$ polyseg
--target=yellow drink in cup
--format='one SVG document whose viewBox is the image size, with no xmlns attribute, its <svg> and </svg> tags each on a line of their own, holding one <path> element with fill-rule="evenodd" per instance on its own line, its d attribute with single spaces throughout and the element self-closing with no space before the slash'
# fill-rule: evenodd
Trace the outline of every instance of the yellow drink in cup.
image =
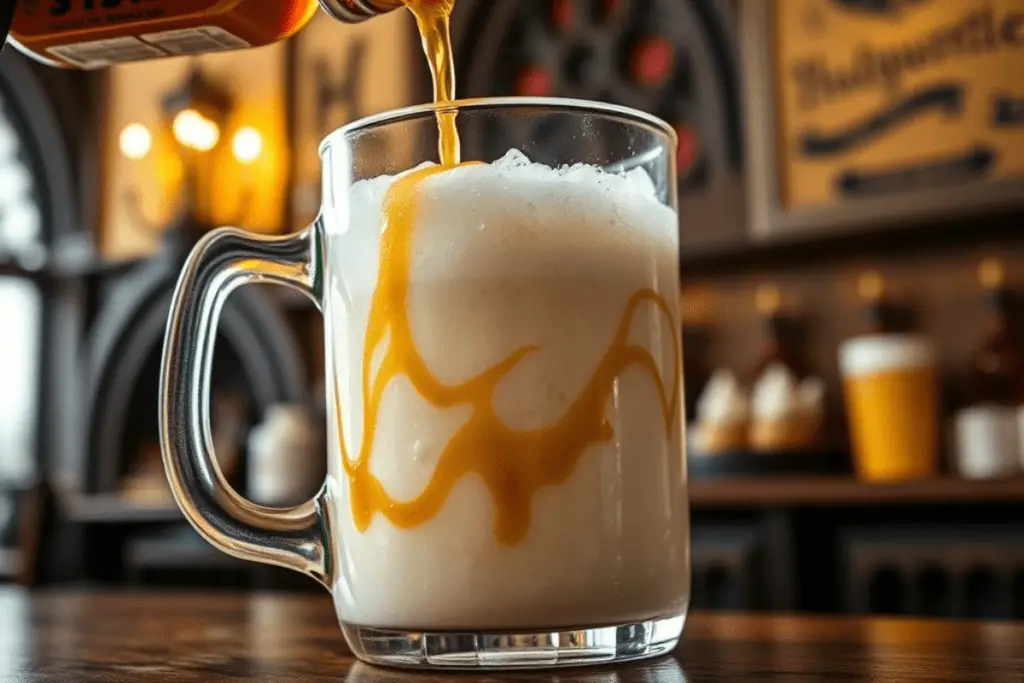
<svg viewBox="0 0 1024 683">
<path fill-rule="evenodd" d="M 928 340 L 920 336 L 885 334 L 852 338 L 840 346 L 839 359 L 843 380 L 855 465 L 858 476 L 868 481 L 890 481 L 934 476 L 938 469 L 938 387 L 934 349 Z"/>
</svg>

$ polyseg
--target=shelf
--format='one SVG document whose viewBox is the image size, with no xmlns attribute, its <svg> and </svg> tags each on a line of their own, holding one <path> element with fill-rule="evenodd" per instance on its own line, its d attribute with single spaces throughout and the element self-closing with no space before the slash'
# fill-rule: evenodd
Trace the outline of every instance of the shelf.
<svg viewBox="0 0 1024 683">
<path fill-rule="evenodd" d="M 695 509 L 748 509 L 778 507 L 847 507 L 889 505 L 999 503 L 1024 503 L 1024 476 L 986 481 L 975 481 L 956 478 L 943 478 L 891 484 L 870 484 L 845 476 L 777 477 L 692 479 L 689 486 L 691 507 Z M 166 523 L 184 520 L 181 511 L 172 503 L 147 504 L 118 494 L 75 494 L 63 498 L 63 511 L 72 522 L 100 524 Z"/>
<path fill-rule="evenodd" d="M 680 258 L 681 274 L 684 282 L 718 277 L 724 274 L 767 268 L 782 269 L 800 268 L 812 264 L 816 266 L 845 261 L 851 258 L 868 258 L 884 254 L 887 258 L 899 253 L 920 253 L 922 249 L 947 250 L 987 243 L 993 244 L 1020 243 L 1024 234 L 1019 228 L 1022 216 L 1020 209 L 976 218 L 901 224 L 857 230 L 809 230 L 784 233 L 761 239 L 743 236 L 713 244 L 689 246 L 682 251 Z"/>
<path fill-rule="evenodd" d="M 870 484 L 848 477 L 808 477 L 712 479 L 690 480 L 690 504 L 695 509 L 744 509 L 774 507 L 845 507 L 889 505 L 999 503 L 1024 503 L 1024 476 L 984 481 L 944 478 L 889 484 Z"/>
<path fill-rule="evenodd" d="M 171 501 L 150 504 L 115 493 L 111 494 L 71 494 L 62 499 L 63 512 L 70 521 L 81 523 L 103 523 L 110 524 L 133 523 L 160 523 L 181 521 L 185 518 L 179 508 Z"/>
</svg>

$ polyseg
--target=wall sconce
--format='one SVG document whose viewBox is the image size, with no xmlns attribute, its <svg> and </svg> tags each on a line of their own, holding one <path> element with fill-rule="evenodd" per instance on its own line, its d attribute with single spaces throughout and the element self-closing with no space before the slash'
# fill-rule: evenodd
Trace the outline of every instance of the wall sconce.
<svg viewBox="0 0 1024 683">
<path fill-rule="evenodd" d="M 214 227 L 212 220 L 217 197 L 214 193 L 220 152 L 226 141 L 227 127 L 235 104 L 228 90 L 205 76 L 197 66 L 191 70 L 182 85 L 165 96 L 161 104 L 163 118 L 159 124 L 170 132 L 174 145 L 173 153 L 181 162 L 183 173 L 180 211 L 167 233 L 179 233 L 170 237 L 177 241 L 183 235 L 188 243 Z M 233 220 L 217 222 L 235 225 L 243 224 L 252 204 L 253 186 L 250 169 L 263 153 L 264 143 L 262 133 L 250 126 L 242 126 L 230 136 L 230 148 L 234 161 L 246 168 L 241 175 L 241 187 Z M 121 155 L 132 161 L 140 161 L 154 152 L 154 134 L 146 125 L 134 121 L 123 128 L 118 139 Z M 148 231 L 159 232 L 161 227 L 146 219 L 142 211 L 138 188 L 130 188 L 126 194 L 126 205 L 134 220 Z"/>
</svg>

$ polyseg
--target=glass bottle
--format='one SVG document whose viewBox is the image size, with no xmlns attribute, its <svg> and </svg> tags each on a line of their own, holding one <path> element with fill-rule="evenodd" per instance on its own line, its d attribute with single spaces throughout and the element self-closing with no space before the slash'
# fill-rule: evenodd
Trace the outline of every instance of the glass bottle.
<svg viewBox="0 0 1024 683">
<path fill-rule="evenodd" d="M 893 316 L 893 310 L 887 296 L 884 279 L 877 271 L 869 271 L 862 274 L 858 281 L 858 294 L 863 304 L 862 313 L 864 320 L 864 334 L 873 335 L 883 334 L 894 332 Z"/>
<path fill-rule="evenodd" d="M 711 376 L 710 361 L 708 354 L 710 343 L 711 303 L 711 293 L 706 287 L 691 287 L 683 292 L 681 305 L 684 391 L 684 400 L 687 420 L 696 419 L 698 402 Z"/>
<path fill-rule="evenodd" d="M 755 305 L 764 329 L 757 359 L 746 381 L 751 384 L 757 381 L 770 366 L 779 364 L 791 373 L 796 380 L 802 379 L 804 373 L 794 347 L 791 321 L 782 311 L 782 294 L 776 285 L 765 284 L 758 287 L 755 296 Z"/>
<path fill-rule="evenodd" d="M 401 0 L 241 0 L 230 2 L 219 0 L 21 0 L 14 4 L 14 13 L 7 38 L 8 42 L 30 57 L 52 66 L 88 69 L 105 67 L 113 64 L 180 55 L 190 55 L 268 45 L 293 35 L 312 19 L 318 5 L 334 18 L 347 23 L 358 22 L 403 6 Z"/>
<path fill-rule="evenodd" d="M 1012 328 L 1010 306 L 1010 293 L 1005 284 L 1005 273 L 1002 265 L 996 258 L 983 261 L 979 269 L 979 280 L 985 292 L 986 315 L 987 319 L 984 339 L 971 355 L 968 372 L 968 395 L 970 404 L 982 404 L 1015 406 L 1024 404 L 1024 361 L 1021 350 L 1021 342 Z"/>
<path fill-rule="evenodd" d="M 1011 323 L 1009 290 L 1005 287 L 1005 273 L 1002 265 L 997 259 L 985 259 L 979 269 L 979 281 L 984 290 L 987 313 L 986 331 L 981 342 L 971 355 L 968 366 L 966 388 L 966 405 L 955 416 L 956 450 L 958 469 L 963 476 L 971 478 L 987 478 L 1014 474 L 1020 470 L 1022 449 L 1021 406 L 1024 402 L 1024 360 L 1019 339 L 1015 334 Z"/>
</svg>

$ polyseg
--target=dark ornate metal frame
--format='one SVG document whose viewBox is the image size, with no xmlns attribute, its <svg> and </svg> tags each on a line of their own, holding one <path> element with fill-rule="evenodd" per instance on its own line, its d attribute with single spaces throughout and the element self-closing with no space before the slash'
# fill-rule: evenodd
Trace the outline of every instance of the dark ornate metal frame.
<svg viewBox="0 0 1024 683">
<path fill-rule="evenodd" d="M 62 276 L 52 268 L 41 272 L 8 272 L 35 280 L 42 290 L 44 303 L 42 339 L 45 345 L 40 366 L 40 404 L 37 437 L 39 471 L 56 481 L 73 479 L 72 471 L 81 460 L 81 442 L 75 429 L 80 412 L 79 373 L 77 365 L 84 307 L 84 283 L 80 278 Z M 61 251 L 81 233 L 75 177 L 65 135 L 52 100 L 38 74 L 26 58 L 12 50 L 4 50 L 0 58 L 0 95 L 20 135 L 37 183 L 38 199 L 43 215 L 44 238 L 50 263 L 59 262 Z"/>
</svg>

